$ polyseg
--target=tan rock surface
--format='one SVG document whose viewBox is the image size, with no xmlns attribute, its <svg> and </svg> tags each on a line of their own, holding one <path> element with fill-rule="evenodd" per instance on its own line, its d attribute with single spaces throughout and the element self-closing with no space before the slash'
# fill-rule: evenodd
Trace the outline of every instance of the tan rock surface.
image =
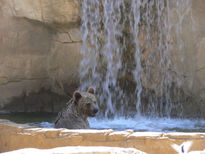
<svg viewBox="0 0 205 154">
<path fill-rule="evenodd" d="M 14 111 L 9 109 L 8 105 L 13 102 L 19 99 L 19 102 L 24 102 L 23 97 L 28 96 L 39 95 L 38 103 L 37 101 L 35 106 L 31 107 L 31 109 L 26 110 L 22 107 L 15 111 L 23 112 L 39 111 L 37 104 L 46 101 L 50 104 L 49 108 L 52 108 L 52 104 L 56 102 L 45 98 L 41 91 L 45 91 L 51 97 L 57 93 L 61 95 L 66 93 L 73 92 L 73 91 L 78 83 L 78 74 L 77 70 L 81 56 L 80 51 L 79 20 L 80 22 L 79 11 L 79 2 L 76 0 L 23 0 L 20 1 L 16 0 L 0 0 L 0 16 L 1 20 L 0 29 L 0 109 L 4 108 L 5 110 Z M 56 103 L 56 113 L 62 106 L 61 104 L 58 108 Z M 46 110 L 46 105 L 42 111 L 51 111 L 50 109 Z M 66 98 L 64 98 L 64 102 L 66 102 Z"/>
<path fill-rule="evenodd" d="M 205 89 L 204 91 L 205 83 L 205 37 L 199 42 L 199 44 L 200 42 L 199 47 L 197 55 L 197 68 L 196 73 L 197 77 L 197 81 L 199 85 L 198 89 L 197 87 L 198 93 L 204 100 L 205 98 Z"/>
<path fill-rule="evenodd" d="M 37 154 L 35 153 L 41 154 L 39 153 L 46 154 L 57 154 L 55 153 L 62 154 L 145 154 L 145 153 L 140 151 L 133 148 L 128 148 L 110 147 L 105 147 L 101 146 L 97 147 L 92 146 L 88 147 L 82 146 L 72 146 L 68 147 L 62 147 L 50 149 L 43 149 L 43 150 L 31 148 L 24 149 L 3 153 L 4 154 L 20 154 L 18 153 L 25 154 Z"/>
<path fill-rule="evenodd" d="M 205 99 L 204 82 L 205 77 L 204 76 L 204 72 L 205 60 L 204 62 L 205 56 L 204 52 L 205 50 L 204 40 L 205 34 L 205 27 L 204 29 L 205 23 L 204 13 L 205 7 L 205 2 L 202 0 L 195 0 L 191 2 L 191 11 L 190 15 L 183 19 L 182 24 L 182 28 L 183 28 L 182 32 L 180 36 L 183 42 L 183 46 L 185 46 L 184 50 L 180 53 L 177 50 L 178 54 L 180 54 L 184 55 L 183 63 L 185 64 L 181 65 L 180 66 L 180 70 L 179 74 L 183 74 L 184 78 L 182 82 L 183 82 L 184 89 L 187 93 L 192 95 L 196 99 L 200 99 L 204 100 Z M 200 107 L 203 108 L 203 106 Z"/>
<path fill-rule="evenodd" d="M 5 5 L 4 6 L 3 8 L 7 15 L 8 15 L 20 18 L 26 18 L 46 23 L 57 26 L 62 25 L 67 25 L 72 26 L 80 21 L 79 12 L 79 8 L 80 6 L 78 1 L 76 0 L 39 0 L 35 1 L 31 0 L 20 0 L 22 1 L 16 0 L 2 0 L 1 4 Z"/>
<path fill-rule="evenodd" d="M 60 129 L 30 128 L 25 125 L 18 125 L 5 120 L 0 120 L 0 152 L 5 152 L 25 148 L 31 148 L 48 149 L 57 147 L 74 146 L 105 146 L 114 147 L 135 148 L 147 153 L 153 154 L 164 153 L 171 154 L 176 152 L 172 147 L 173 144 L 175 144 L 181 149 L 180 145 L 188 141 L 192 142 L 192 147 L 191 145 L 190 151 L 202 150 L 205 149 L 205 133 L 171 133 L 149 132 L 139 132 L 125 131 L 115 132 L 112 130 L 76 130 Z"/>
</svg>

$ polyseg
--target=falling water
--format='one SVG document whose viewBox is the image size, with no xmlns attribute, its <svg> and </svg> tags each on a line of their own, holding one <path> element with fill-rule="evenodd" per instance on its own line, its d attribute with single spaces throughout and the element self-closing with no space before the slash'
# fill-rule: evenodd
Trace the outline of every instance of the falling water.
<svg viewBox="0 0 205 154">
<path fill-rule="evenodd" d="M 117 116 L 121 116 L 130 117 L 138 115 L 171 116 L 171 115 L 178 116 L 183 112 L 182 104 L 184 97 L 183 92 L 181 87 L 183 83 L 179 74 L 180 70 L 179 64 L 183 64 L 183 54 L 184 44 L 180 35 L 182 32 L 182 23 L 184 18 L 191 15 L 191 0 L 101 0 L 82 0 L 82 24 L 81 28 L 82 42 L 82 47 L 81 52 L 83 56 L 80 67 L 81 86 L 81 90 L 85 90 L 90 85 L 94 86 L 97 92 L 99 99 L 99 106 L 101 110 L 100 116 L 110 117 Z M 180 59 L 176 64 L 174 59 Z M 174 51 L 178 51 L 176 55 Z"/>
</svg>

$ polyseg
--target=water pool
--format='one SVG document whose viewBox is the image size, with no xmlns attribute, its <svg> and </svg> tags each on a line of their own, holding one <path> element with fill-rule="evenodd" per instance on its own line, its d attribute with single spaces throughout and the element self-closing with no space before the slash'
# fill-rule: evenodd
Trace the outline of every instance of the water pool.
<svg viewBox="0 0 205 154">
<path fill-rule="evenodd" d="M 139 116 L 134 117 L 136 118 L 125 118 L 121 117 L 113 119 L 103 119 L 89 118 L 90 126 L 91 128 L 96 129 L 104 129 L 123 130 L 132 129 L 135 131 L 145 131 L 166 132 L 205 132 L 205 120 L 201 119 L 186 119 L 158 118 L 151 118 Z M 53 122 L 54 122 L 57 115 L 58 114 L 48 113 L 18 113 L 14 114 L 0 114 L 0 119 L 7 119 L 16 123 L 25 124 L 25 123 L 31 126 L 45 128 L 53 128 L 54 126 Z"/>
</svg>

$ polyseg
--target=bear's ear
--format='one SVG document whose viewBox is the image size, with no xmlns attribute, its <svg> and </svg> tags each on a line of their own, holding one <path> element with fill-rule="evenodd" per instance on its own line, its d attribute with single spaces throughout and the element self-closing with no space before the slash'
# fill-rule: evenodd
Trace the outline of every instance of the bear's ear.
<svg viewBox="0 0 205 154">
<path fill-rule="evenodd" d="M 82 96 L 80 93 L 81 92 L 75 91 L 73 95 L 74 102 L 75 100 L 77 103 Z"/>
<path fill-rule="evenodd" d="M 93 87 L 89 87 L 87 92 L 93 94 L 95 94 L 95 91 Z"/>
</svg>

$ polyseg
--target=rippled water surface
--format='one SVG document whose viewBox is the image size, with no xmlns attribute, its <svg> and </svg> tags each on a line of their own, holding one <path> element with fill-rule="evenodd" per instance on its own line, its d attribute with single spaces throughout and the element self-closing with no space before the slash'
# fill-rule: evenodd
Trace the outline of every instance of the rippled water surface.
<svg viewBox="0 0 205 154">
<path fill-rule="evenodd" d="M 181 119 L 159 118 L 150 118 L 139 116 L 138 117 L 132 118 L 125 118 L 121 117 L 114 119 L 101 119 L 91 118 L 89 119 L 90 125 L 91 128 L 96 129 L 108 129 L 121 130 L 132 129 L 136 131 L 147 131 L 168 132 L 205 132 L 205 120 L 201 119 Z M 54 127 L 53 121 L 54 122 L 57 115 L 58 114 L 38 113 L 30 113 L 28 114 L 22 113 L 20 114 L 2 114 L 0 115 L 0 119 L 8 119 L 14 122 L 19 123 L 25 124 L 26 123 L 30 125 L 35 127 L 50 128 Z"/>
<path fill-rule="evenodd" d="M 139 117 L 135 117 L 137 118 L 124 119 L 126 118 L 121 118 L 110 120 L 104 120 L 90 119 L 90 124 L 92 128 L 104 129 L 108 129 L 111 128 L 115 130 L 119 130 L 132 129 L 136 131 L 145 131 L 174 132 L 205 132 L 205 120 L 198 120 L 180 119 L 160 118 L 155 118 Z"/>
</svg>

